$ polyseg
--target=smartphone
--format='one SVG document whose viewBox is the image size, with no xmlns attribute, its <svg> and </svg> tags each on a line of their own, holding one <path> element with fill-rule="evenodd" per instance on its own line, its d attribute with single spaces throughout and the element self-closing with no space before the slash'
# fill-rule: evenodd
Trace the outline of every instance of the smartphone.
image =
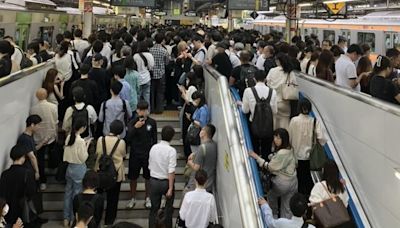
<svg viewBox="0 0 400 228">
<path fill-rule="evenodd" d="M 139 116 L 138 119 L 139 117 L 139 121 L 144 121 L 144 116 Z"/>
</svg>

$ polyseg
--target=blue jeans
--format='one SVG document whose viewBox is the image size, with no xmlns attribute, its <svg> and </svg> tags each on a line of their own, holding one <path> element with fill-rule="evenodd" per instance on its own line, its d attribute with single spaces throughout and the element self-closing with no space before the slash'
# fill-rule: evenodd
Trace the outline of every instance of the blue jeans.
<svg viewBox="0 0 400 228">
<path fill-rule="evenodd" d="M 82 180 L 85 174 L 87 169 L 86 164 L 69 164 L 67 169 L 66 172 L 66 182 L 64 198 L 64 206 L 63 210 L 64 218 L 65 219 L 69 221 L 73 221 L 74 217 L 73 210 L 73 198 L 82 191 Z"/>
<path fill-rule="evenodd" d="M 142 99 L 146 101 L 149 105 L 150 108 L 150 101 L 151 85 L 151 81 L 148 82 L 148 83 L 141 85 L 140 84 L 139 93 L 139 100 L 143 100 Z"/>
</svg>

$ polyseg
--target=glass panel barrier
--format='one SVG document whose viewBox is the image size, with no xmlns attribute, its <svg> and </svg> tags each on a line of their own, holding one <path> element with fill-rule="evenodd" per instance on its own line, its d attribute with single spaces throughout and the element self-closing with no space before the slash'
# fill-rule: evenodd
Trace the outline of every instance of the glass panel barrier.
<svg viewBox="0 0 400 228">
<path fill-rule="evenodd" d="M 0 111 L 1 115 L 0 122 L 0 147 L 0 170 L 3 170 L 8 167 L 11 162 L 9 155 L 11 149 L 15 144 L 18 137 L 25 128 L 25 121 L 29 114 L 29 110 L 36 99 L 34 95 L 37 89 L 41 87 L 44 78 L 48 69 L 53 68 L 55 63 L 51 62 L 46 62 L 20 71 L 0 79 Z"/>
</svg>

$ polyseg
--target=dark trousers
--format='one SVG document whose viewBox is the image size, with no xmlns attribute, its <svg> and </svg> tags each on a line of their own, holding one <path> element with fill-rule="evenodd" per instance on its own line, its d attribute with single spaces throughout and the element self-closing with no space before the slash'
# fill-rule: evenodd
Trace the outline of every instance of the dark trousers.
<svg viewBox="0 0 400 228">
<path fill-rule="evenodd" d="M 162 196 L 166 194 L 168 190 L 169 186 L 169 182 L 166 178 L 166 180 L 161 180 L 153 178 L 150 178 L 150 194 L 151 206 L 149 218 L 149 228 L 155 228 L 156 226 L 156 220 L 157 214 L 160 208 Z M 174 190 L 172 195 L 171 198 L 167 198 L 165 208 L 165 227 L 168 228 L 172 228 L 173 203 L 175 195 Z"/>
<path fill-rule="evenodd" d="M 180 75 L 175 75 L 171 76 L 172 73 L 171 70 L 166 69 L 166 86 L 165 95 L 167 103 L 168 104 L 172 104 L 172 100 L 179 101 L 179 92 L 177 86 L 178 80 Z"/>
<path fill-rule="evenodd" d="M 314 185 L 311 175 L 310 170 L 310 161 L 308 160 L 298 160 L 297 174 L 298 182 L 298 192 L 303 194 L 307 196 L 310 195 L 312 189 Z"/>
<path fill-rule="evenodd" d="M 268 155 L 271 154 L 272 138 L 267 137 L 265 138 L 259 138 L 251 134 L 251 136 L 253 147 L 254 152 L 255 152 L 260 155 L 263 159 L 268 160 Z"/>
<path fill-rule="evenodd" d="M 165 75 L 163 78 L 159 79 L 152 79 L 151 82 L 151 98 L 150 96 L 151 104 L 151 112 L 156 113 L 162 113 L 164 110 L 164 101 L 165 81 Z"/>
<path fill-rule="evenodd" d="M 45 145 L 38 150 L 36 154 L 37 155 L 38 165 L 40 177 L 40 183 L 46 183 L 47 181 L 46 175 L 45 174 L 45 155 L 48 154 L 48 167 L 51 168 L 56 168 L 57 166 L 56 156 L 54 154 L 54 150 L 55 142 L 52 143 L 47 145 Z"/>
<path fill-rule="evenodd" d="M 112 225 L 114 222 L 116 218 L 118 209 L 118 205 L 119 197 L 121 186 L 121 182 L 117 182 L 113 187 L 106 192 L 107 196 L 107 206 L 105 216 L 105 225 Z"/>
</svg>

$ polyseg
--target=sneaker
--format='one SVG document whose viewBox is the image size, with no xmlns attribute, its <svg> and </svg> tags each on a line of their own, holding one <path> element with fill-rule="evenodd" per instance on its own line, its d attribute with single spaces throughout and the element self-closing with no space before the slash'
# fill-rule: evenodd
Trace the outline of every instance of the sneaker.
<svg viewBox="0 0 400 228">
<path fill-rule="evenodd" d="M 128 203 L 126 206 L 126 208 L 130 209 L 134 208 L 134 207 L 136 203 L 136 199 L 134 198 L 132 198 Z"/>
<path fill-rule="evenodd" d="M 145 203 L 145 207 L 148 209 L 152 208 L 151 207 L 151 201 L 149 197 L 146 197 Z"/>
<path fill-rule="evenodd" d="M 40 189 L 41 191 L 45 191 L 47 188 L 47 187 L 45 183 L 41 183 L 40 185 Z"/>
<path fill-rule="evenodd" d="M 63 223 L 64 228 L 68 228 L 70 223 L 66 218 L 65 220 L 64 218 Z"/>
</svg>

